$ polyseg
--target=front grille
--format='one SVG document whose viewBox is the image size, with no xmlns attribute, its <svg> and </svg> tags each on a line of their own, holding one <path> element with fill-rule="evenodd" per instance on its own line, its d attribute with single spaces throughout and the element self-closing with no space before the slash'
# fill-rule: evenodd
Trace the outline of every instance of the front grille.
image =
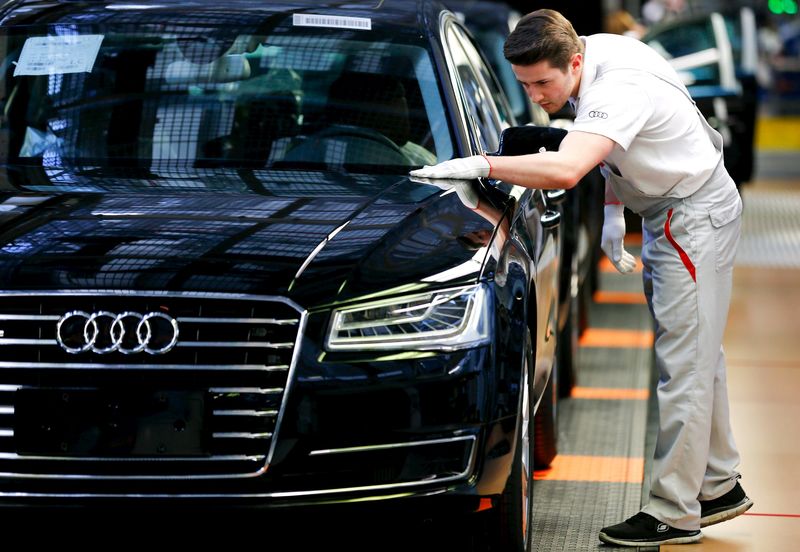
<svg viewBox="0 0 800 552">
<path fill-rule="evenodd" d="M 241 478 L 257 476 L 267 468 L 279 424 L 304 316 L 302 310 L 283 298 L 191 294 L 97 293 L 71 292 L 67 294 L 0 294 L 0 473 L 9 478 L 62 479 L 190 479 Z M 176 321 L 180 333 L 176 345 L 162 354 L 107 352 L 98 340 L 96 349 L 77 353 L 65 350 L 57 341 L 57 323 L 67 312 L 89 313 L 164 313 Z M 107 409 L 150 401 L 191 403 L 195 411 L 186 422 L 172 411 L 152 414 L 147 426 L 120 434 L 139 443 L 109 443 L 97 436 L 97 426 L 80 421 L 62 428 L 57 411 L 51 416 L 36 411 L 37 400 L 51 409 L 62 401 L 74 400 L 70 412 L 84 412 L 75 405 L 75 397 L 92 406 L 89 417 L 97 416 L 97 425 L 113 437 L 123 430 Z M 178 432 L 191 431 L 195 438 L 177 439 L 169 436 L 170 427 Z M 96 330 L 108 340 L 110 315 L 104 321 Z M 169 440 L 162 446 L 158 439 L 166 434 Z M 135 330 L 129 329 L 126 336 L 136 339 Z"/>
</svg>

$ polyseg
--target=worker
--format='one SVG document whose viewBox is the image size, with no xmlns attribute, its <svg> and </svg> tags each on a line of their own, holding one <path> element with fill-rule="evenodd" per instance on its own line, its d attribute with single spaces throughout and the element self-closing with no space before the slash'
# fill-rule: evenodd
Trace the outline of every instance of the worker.
<svg viewBox="0 0 800 552">
<path fill-rule="evenodd" d="M 742 204 L 736 187 L 723 165 L 721 136 L 708 125 L 670 64 L 648 46 L 632 38 L 607 33 L 578 38 L 570 22 L 556 11 L 543 9 L 524 16 L 506 40 L 503 53 L 531 99 L 549 113 L 556 113 L 569 101 L 576 111 L 575 123 L 556 150 L 516 156 L 470 156 L 411 171 L 413 176 L 440 179 L 489 177 L 536 189 L 572 188 L 597 164 L 607 178 L 601 246 L 619 272 L 631 273 L 637 261 L 624 247 L 625 225 L 624 206 L 641 215 L 643 230 L 642 260 L 645 295 L 655 322 L 655 350 L 658 384 L 659 428 L 652 466 L 650 498 L 642 511 L 623 522 L 600 530 L 600 541 L 625 546 L 691 543 L 703 538 L 699 528 L 733 518 L 753 506 L 738 481 L 739 456 L 729 422 L 725 359 L 721 344 L 730 300 L 733 264 L 740 233 Z"/>
</svg>

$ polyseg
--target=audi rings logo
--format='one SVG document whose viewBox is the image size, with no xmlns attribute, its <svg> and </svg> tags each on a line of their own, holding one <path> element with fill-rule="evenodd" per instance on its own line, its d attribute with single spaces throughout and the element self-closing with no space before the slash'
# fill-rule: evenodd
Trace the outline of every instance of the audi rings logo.
<svg viewBox="0 0 800 552">
<path fill-rule="evenodd" d="M 608 115 L 606 112 L 598 111 L 590 111 L 589 113 L 589 117 L 592 118 L 608 119 Z"/>
<path fill-rule="evenodd" d="M 56 328 L 56 341 L 68 353 L 76 354 L 89 351 L 99 354 L 118 352 L 125 354 L 132 354 L 144 352 L 154 355 L 165 354 L 176 345 L 179 333 L 178 324 L 174 318 L 162 312 L 149 312 L 145 314 L 127 311 L 120 314 L 104 311 L 89 313 L 81 311 L 72 311 L 64 314 L 58 321 Z"/>
</svg>

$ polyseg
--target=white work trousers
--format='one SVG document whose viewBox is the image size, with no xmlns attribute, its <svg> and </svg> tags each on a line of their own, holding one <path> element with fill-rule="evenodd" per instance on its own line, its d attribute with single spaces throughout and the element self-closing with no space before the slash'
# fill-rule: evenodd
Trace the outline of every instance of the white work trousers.
<svg viewBox="0 0 800 552">
<path fill-rule="evenodd" d="M 741 229 L 741 198 L 721 163 L 714 175 L 697 193 L 685 199 L 677 199 L 665 208 L 661 207 L 654 213 L 643 213 L 643 275 L 645 294 L 655 322 L 655 354 L 659 380 L 657 388 L 659 428 L 652 469 L 650 498 L 643 511 L 676 528 L 687 530 L 699 529 L 700 501 L 716 498 L 732 489 L 738 476 L 739 455 L 731 432 L 726 384 L 726 369 L 722 340 L 730 302 L 733 263 Z"/>
</svg>

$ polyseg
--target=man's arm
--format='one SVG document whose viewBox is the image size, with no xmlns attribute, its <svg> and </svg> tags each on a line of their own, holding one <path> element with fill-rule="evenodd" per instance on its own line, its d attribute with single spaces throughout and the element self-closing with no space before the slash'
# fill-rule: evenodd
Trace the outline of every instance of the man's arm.
<svg viewBox="0 0 800 552">
<path fill-rule="evenodd" d="M 527 187 L 543 189 L 572 188 L 589 172 L 611 153 L 615 145 L 614 141 L 601 135 L 578 131 L 568 132 L 562 141 L 558 151 L 518 156 L 498 156 L 488 158 L 491 165 L 490 177 Z"/>
<path fill-rule="evenodd" d="M 545 189 L 572 188 L 593 168 L 609 155 L 615 145 L 614 141 L 601 135 L 578 131 L 568 133 L 562 141 L 558 151 L 516 156 L 495 156 L 487 157 L 480 155 L 455 159 L 413 171 L 409 174 L 417 177 L 437 179 L 469 179 L 488 176 L 526 187 Z"/>
</svg>

